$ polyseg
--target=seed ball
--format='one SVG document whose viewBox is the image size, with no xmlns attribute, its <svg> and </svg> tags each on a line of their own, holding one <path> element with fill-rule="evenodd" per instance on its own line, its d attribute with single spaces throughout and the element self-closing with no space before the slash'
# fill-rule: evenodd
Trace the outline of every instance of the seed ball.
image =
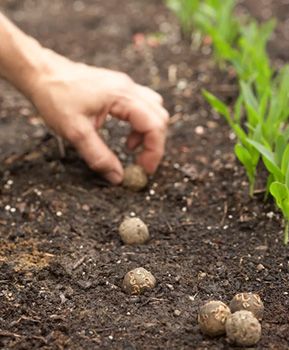
<svg viewBox="0 0 289 350">
<path fill-rule="evenodd" d="M 224 334 L 225 332 L 225 325 L 227 317 L 230 315 L 230 310 L 227 305 L 220 301 L 211 301 L 201 306 L 199 311 L 198 320 L 200 328 L 203 333 L 212 337 Z"/>
<path fill-rule="evenodd" d="M 123 242 L 126 244 L 132 245 L 137 244 L 142 244 L 149 240 L 149 231 L 147 226 L 141 219 L 137 218 L 126 218 L 121 224 L 119 228 L 119 234 Z"/>
<path fill-rule="evenodd" d="M 148 179 L 146 174 L 144 170 L 141 166 L 132 164 L 132 165 L 127 166 L 124 171 L 123 186 L 131 190 L 136 192 L 141 190 L 145 188 L 148 182 Z"/>
<path fill-rule="evenodd" d="M 231 302 L 230 303 L 230 308 L 232 313 L 233 313 L 237 311 L 244 310 L 251 311 L 255 317 L 259 320 L 262 320 L 264 309 L 264 305 L 259 295 L 258 294 L 250 293 L 240 293 L 236 295 L 235 295 Z"/>
<path fill-rule="evenodd" d="M 133 295 L 137 295 L 142 293 L 146 290 L 149 290 L 154 288 L 156 284 L 156 280 L 154 276 L 148 271 L 141 267 L 133 270 L 132 270 L 125 275 L 123 282 L 123 288 L 126 293 Z"/>
<path fill-rule="evenodd" d="M 226 323 L 226 333 L 229 340 L 232 343 L 239 346 L 252 346 L 256 344 L 260 340 L 261 336 L 261 326 L 259 322 L 250 311 L 242 310 L 234 313 L 228 316 Z"/>
</svg>

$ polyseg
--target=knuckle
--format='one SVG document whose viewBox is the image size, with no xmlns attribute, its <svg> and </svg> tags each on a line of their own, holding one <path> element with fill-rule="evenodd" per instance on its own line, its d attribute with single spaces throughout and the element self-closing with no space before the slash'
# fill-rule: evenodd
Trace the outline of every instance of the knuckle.
<svg viewBox="0 0 289 350">
<path fill-rule="evenodd" d="M 87 127 L 79 126 L 75 127 L 73 127 L 69 128 L 66 132 L 66 138 L 71 142 L 77 144 L 81 142 L 86 138 L 89 131 Z"/>
<path fill-rule="evenodd" d="M 156 122 L 155 127 L 155 129 L 160 130 L 158 131 L 165 132 L 167 129 L 167 121 L 164 119 L 160 119 Z"/>
<path fill-rule="evenodd" d="M 133 83 L 133 81 L 127 74 L 120 72 L 118 73 L 119 83 L 121 86 L 121 87 L 125 88 L 130 87 Z"/>
</svg>

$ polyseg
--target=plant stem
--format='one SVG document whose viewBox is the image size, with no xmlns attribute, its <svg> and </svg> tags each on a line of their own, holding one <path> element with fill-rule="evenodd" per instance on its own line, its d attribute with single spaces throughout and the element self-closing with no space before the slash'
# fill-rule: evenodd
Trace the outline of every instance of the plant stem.
<svg viewBox="0 0 289 350">
<path fill-rule="evenodd" d="M 289 221 L 287 220 L 286 220 L 284 232 L 284 244 L 287 245 L 289 240 L 289 233 L 288 235 L 289 229 Z"/>
<path fill-rule="evenodd" d="M 252 199 L 254 196 L 255 181 L 249 181 L 249 194 Z"/>
</svg>

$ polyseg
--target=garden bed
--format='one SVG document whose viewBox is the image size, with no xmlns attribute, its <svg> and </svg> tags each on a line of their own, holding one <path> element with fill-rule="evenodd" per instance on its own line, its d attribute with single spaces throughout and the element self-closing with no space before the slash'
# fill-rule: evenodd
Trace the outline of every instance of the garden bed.
<svg viewBox="0 0 289 350">
<path fill-rule="evenodd" d="M 227 302 L 239 291 L 253 291 L 260 294 L 265 304 L 262 338 L 256 349 L 289 349 L 289 292 L 289 250 L 282 245 L 283 235 L 281 217 L 271 201 L 264 204 L 264 183 L 260 182 L 254 199 L 249 199 L 246 175 L 233 156 L 233 137 L 224 120 L 212 113 L 202 98 L 201 89 L 206 88 L 228 102 L 237 95 L 234 73 L 219 72 L 210 53 L 210 47 L 191 48 L 187 41 L 181 40 L 176 20 L 159 0 L 127 0 L 124 5 L 118 0 L 54 1 L 4 0 L 0 7 L 25 30 L 40 39 L 42 43 L 74 59 L 127 72 L 138 82 L 151 86 L 161 93 L 172 116 L 166 156 L 158 172 L 151 180 L 147 190 L 136 194 L 120 187 L 113 188 L 89 170 L 69 146 L 66 157 L 61 160 L 55 138 L 45 129 L 28 103 L 3 81 L 0 85 L 0 235 L 0 348 L 7 349 L 193 349 L 230 349 L 225 338 L 210 340 L 199 332 L 196 315 L 199 306 L 204 300 L 217 299 Z M 276 0 L 273 5 L 267 4 L 249 9 L 262 18 L 272 12 L 281 19 L 275 40 L 270 45 L 275 65 L 288 58 L 289 39 L 286 44 L 286 15 L 289 4 Z M 136 247 L 123 246 L 117 233 L 120 220 L 127 215 L 138 215 L 149 225 L 152 238 L 148 244 Z M 125 272 L 142 265 L 154 274 L 159 284 L 153 291 L 138 297 L 130 297 L 122 292 L 121 283 Z M 123 137 L 127 131 L 124 125 L 109 120 L 103 134 L 125 163 L 131 160 L 123 145 Z"/>
</svg>

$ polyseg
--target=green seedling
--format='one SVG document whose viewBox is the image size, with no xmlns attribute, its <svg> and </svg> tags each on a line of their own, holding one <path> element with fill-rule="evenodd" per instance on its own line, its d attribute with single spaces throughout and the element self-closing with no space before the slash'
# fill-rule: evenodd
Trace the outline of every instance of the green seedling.
<svg viewBox="0 0 289 350">
<path fill-rule="evenodd" d="M 236 0 L 225 0 L 221 1 L 217 0 L 209 0 L 207 1 L 203 1 L 194 17 L 196 25 L 203 33 L 210 36 L 212 40 L 217 58 L 220 61 L 233 59 L 237 53 L 233 47 L 236 42 L 239 35 L 239 23 L 233 14 L 236 3 Z"/>
<path fill-rule="evenodd" d="M 272 20 L 260 25 L 257 21 L 251 18 L 238 19 L 234 16 L 235 0 L 166 0 L 179 17 L 185 31 L 190 31 L 193 27 L 197 29 L 204 35 L 209 35 L 212 39 L 215 55 L 219 62 L 228 62 L 235 68 L 240 84 L 240 93 L 234 107 L 230 108 L 219 99 L 205 90 L 204 96 L 214 110 L 225 118 L 239 140 L 235 146 L 235 154 L 246 170 L 250 186 L 250 195 L 253 196 L 257 165 L 261 158 L 268 172 L 266 197 L 270 193 L 274 198 L 284 217 L 285 223 L 284 241 L 287 245 L 289 238 L 289 144 L 289 66 L 285 66 L 277 75 L 272 68 L 267 52 L 267 44 L 275 26 L 276 21 Z"/>
<path fill-rule="evenodd" d="M 258 129 L 248 135 L 245 130 L 241 127 L 240 122 L 240 118 L 242 99 L 240 98 L 237 102 L 234 112 L 234 117 L 232 118 L 230 110 L 223 102 L 213 95 L 207 91 L 203 91 L 205 98 L 215 111 L 224 117 L 236 135 L 239 142 L 235 146 L 235 154 L 241 163 L 245 168 L 249 182 L 249 192 L 251 196 L 253 196 L 255 183 L 256 171 L 260 156 L 258 150 L 247 141 L 250 136 L 255 139 L 259 139 Z"/>
<path fill-rule="evenodd" d="M 233 12 L 236 4 L 236 0 L 206 0 L 166 0 L 167 4 L 178 17 L 185 33 L 191 33 L 193 28 L 199 30 L 202 34 L 209 35 L 212 39 L 215 49 L 215 53 L 219 61 L 232 59 L 237 54 L 233 48 L 233 45 L 237 40 L 239 33 L 239 23 L 233 15 Z"/>
<path fill-rule="evenodd" d="M 289 132 L 288 124 L 289 110 L 289 66 L 287 65 L 279 72 L 272 82 L 270 86 L 270 93 L 271 93 L 267 108 L 268 109 L 267 116 L 264 121 L 263 128 L 263 132 L 267 141 L 273 146 L 277 139 L 280 134 L 283 134 L 287 142 L 289 138 L 288 136 Z"/>
<path fill-rule="evenodd" d="M 289 233 L 288 235 L 289 227 L 289 191 L 287 186 L 279 182 L 273 182 L 270 186 L 270 192 L 275 199 L 277 205 L 280 209 L 282 212 L 285 221 L 284 236 L 284 244 L 287 245 L 289 240 Z"/>
<path fill-rule="evenodd" d="M 237 46 L 237 50 L 238 54 L 230 60 L 236 71 L 240 80 L 247 82 L 254 82 L 259 97 L 264 93 L 264 89 L 270 84 L 270 80 L 273 74 L 273 72 L 270 66 L 270 61 L 267 52 L 267 45 L 275 26 L 275 21 L 272 20 L 260 25 L 254 20 L 250 19 L 247 23 L 239 26 L 240 34 Z"/>
<path fill-rule="evenodd" d="M 284 243 L 288 245 L 289 211 L 289 144 L 284 145 L 284 140 L 280 141 L 280 137 L 279 139 L 280 144 L 277 143 L 276 148 L 274 152 L 257 142 L 252 140 L 248 140 L 249 143 L 259 151 L 262 156 L 263 161 L 270 175 L 269 178 L 270 184 L 268 184 L 269 191 L 274 198 L 278 207 L 281 209 L 285 221 L 284 238 Z"/>
<path fill-rule="evenodd" d="M 176 14 L 180 21 L 182 28 L 185 33 L 189 34 L 192 32 L 194 24 L 194 17 L 196 13 L 199 9 L 201 2 L 201 0 L 166 0 L 166 2 L 169 8 Z"/>
</svg>

